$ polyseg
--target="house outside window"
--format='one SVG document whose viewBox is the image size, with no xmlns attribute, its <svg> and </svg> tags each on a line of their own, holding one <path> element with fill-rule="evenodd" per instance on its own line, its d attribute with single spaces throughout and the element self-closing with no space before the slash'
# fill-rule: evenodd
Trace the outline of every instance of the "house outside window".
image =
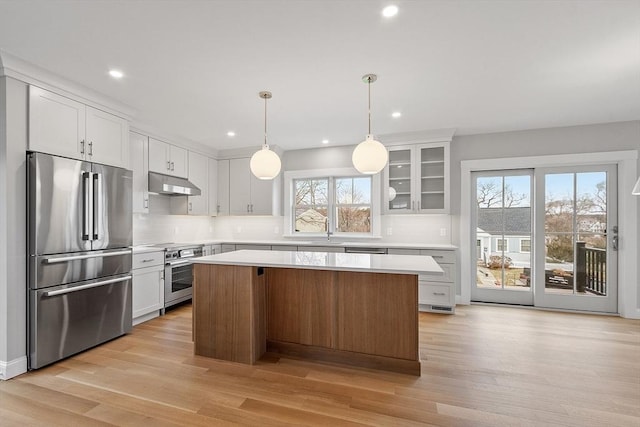
<svg viewBox="0 0 640 427">
<path fill-rule="evenodd" d="M 529 239 L 521 239 L 520 242 L 520 252 L 524 252 L 528 253 L 531 252 L 531 240 Z"/>
<path fill-rule="evenodd" d="M 359 174 L 354 168 L 328 170 L 294 171 L 285 173 L 285 200 L 290 201 L 285 216 L 286 226 L 292 236 L 307 236 L 333 234 L 337 236 L 368 237 L 379 236 L 379 227 L 380 197 L 373 197 L 379 189 L 379 177 Z"/>
<path fill-rule="evenodd" d="M 496 239 L 496 248 L 497 252 L 508 252 L 508 244 L 506 239 Z"/>
</svg>

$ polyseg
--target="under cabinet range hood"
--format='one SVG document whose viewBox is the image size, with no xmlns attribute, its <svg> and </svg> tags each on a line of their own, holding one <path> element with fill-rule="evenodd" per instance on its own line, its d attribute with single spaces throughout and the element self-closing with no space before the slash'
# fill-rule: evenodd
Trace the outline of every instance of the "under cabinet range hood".
<svg viewBox="0 0 640 427">
<path fill-rule="evenodd" d="M 155 193 L 163 195 L 176 196 L 196 196 L 201 195 L 201 190 L 187 179 L 153 172 L 149 172 L 148 177 L 148 191 L 151 193 Z"/>
</svg>

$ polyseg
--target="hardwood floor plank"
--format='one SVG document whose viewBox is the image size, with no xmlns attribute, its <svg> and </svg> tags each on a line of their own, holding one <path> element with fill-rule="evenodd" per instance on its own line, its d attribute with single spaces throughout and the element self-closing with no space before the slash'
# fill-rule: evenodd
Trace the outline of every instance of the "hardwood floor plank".
<svg viewBox="0 0 640 427">
<path fill-rule="evenodd" d="M 194 356 L 191 338 L 191 307 L 185 304 L 160 317 L 134 327 L 132 333 L 42 369 L 0 383 L 0 426 L 168 425 L 201 426 L 233 425 L 266 426 L 300 425 L 457 426 L 640 426 L 640 321 L 612 317 L 487 306 L 458 306 L 455 315 L 419 314 L 422 376 L 417 377 L 267 354 L 254 366 Z"/>
</svg>

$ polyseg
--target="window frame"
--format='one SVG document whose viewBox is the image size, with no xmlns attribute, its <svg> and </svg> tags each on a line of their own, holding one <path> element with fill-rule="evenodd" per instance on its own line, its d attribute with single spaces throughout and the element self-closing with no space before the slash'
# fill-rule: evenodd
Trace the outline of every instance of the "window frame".
<svg viewBox="0 0 640 427">
<path fill-rule="evenodd" d="M 508 239 L 505 237 L 501 237 L 499 238 L 495 238 L 496 248 L 496 252 L 506 253 L 509 252 L 509 246 Z M 499 248 L 499 242 L 501 241 L 503 242 L 502 249 Z"/>
<path fill-rule="evenodd" d="M 319 233 L 309 232 L 305 233 L 295 231 L 295 193 L 294 184 L 296 180 L 329 178 L 328 199 L 328 209 L 329 227 L 333 237 L 340 238 L 381 238 L 381 221 L 382 195 L 380 191 L 381 181 L 381 173 L 370 175 L 363 175 L 354 168 L 331 168 L 329 169 L 317 169 L 290 171 L 284 172 L 284 223 L 285 237 L 306 238 L 327 238 L 327 232 Z M 371 177 L 371 229 L 370 233 L 354 232 L 336 232 L 336 210 L 337 206 L 335 198 L 335 180 L 341 178 L 349 178 L 352 177 Z"/>
<path fill-rule="evenodd" d="M 520 239 L 519 240 L 519 249 L 520 253 L 531 253 L 532 244 L 531 240 L 533 239 L 526 239 L 522 238 Z M 523 251 L 522 246 L 522 244 L 524 241 L 528 241 L 529 243 L 529 250 L 527 251 Z"/>
</svg>

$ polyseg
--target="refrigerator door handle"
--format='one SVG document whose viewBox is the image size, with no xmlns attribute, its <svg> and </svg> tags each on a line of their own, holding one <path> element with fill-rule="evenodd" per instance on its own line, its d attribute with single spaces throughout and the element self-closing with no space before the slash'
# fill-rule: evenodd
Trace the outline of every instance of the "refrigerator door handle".
<svg viewBox="0 0 640 427">
<path fill-rule="evenodd" d="M 123 282 L 131 279 L 133 277 L 131 275 L 127 275 L 127 276 L 111 279 L 101 281 L 69 288 L 58 290 L 45 292 L 42 294 L 46 297 L 49 297 L 61 295 L 79 291 L 102 286 L 110 284 L 115 283 Z"/>
<path fill-rule="evenodd" d="M 93 224 L 92 239 L 97 241 L 100 237 L 100 231 L 102 208 L 102 201 L 103 197 L 102 186 L 102 174 L 98 173 L 93 173 Z"/>
<path fill-rule="evenodd" d="M 82 225 L 82 240 L 90 240 L 90 235 L 89 235 L 91 226 L 90 222 L 92 217 L 91 211 L 92 205 L 91 207 L 92 189 L 90 183 L 91 176 L 91 172 L 82 172 L 83 194 L 83 202 Z"/>
<path fill-rule="evenodd" d="M 46 258 L 43 262 L 47 264 L 52 264 L 72 261 L 77 260 L 89 259 L 94 258 L 101 258 L 115 256 L 132 254 L 132 250 L 122 250 L 120 251 L 116 251 L 103 253 L 93 254 L 94 253 L 88 254 L 78 255 L 62 257 Z"/>
</svg>

